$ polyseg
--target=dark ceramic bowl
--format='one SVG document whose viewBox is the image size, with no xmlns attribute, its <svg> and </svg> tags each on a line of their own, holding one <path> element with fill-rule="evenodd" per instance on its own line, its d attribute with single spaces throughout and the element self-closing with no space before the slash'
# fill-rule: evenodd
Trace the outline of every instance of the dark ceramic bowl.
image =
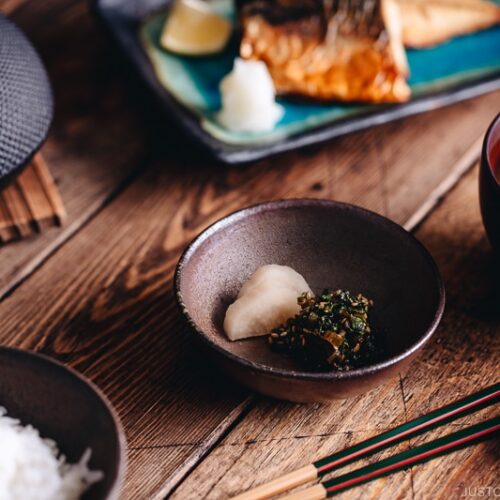
<svg viewBox="0 0 500 500">
<path fill-rule="evenodd" d="M 120 421 L 108 400 L 93 384 L 75 371 L 45 356 L 22 350 L 0 347 L 0 406 L 6 407 L 8 416 L 19 419 L 23 425 L 31 424 L 39 430 L 41 436 L 55 440 L 59 449 L 71 463 L 78 462 L 86 448 L 91 448 L 92 454 L 89 464 L 90 469 L 103 471 L 104 479 L 93 485 L 83 496 L 83 500 L 118 500 L 126 469 L 126 442 Z"/>
<path fill-rule="evenodd" d="M 480 176 L 480 200 L 482 217 L 488 238 L 491 244 L 497 253 L 500 253 L 500 113 L 491 124 L 486 134 L 483 145 L 481 161 Z"/>
<path fill-rule="evenodd" d="M 319 200 L 285 200 L 257 205 L 232 214 L 211 226 L 192 242 L 181 257 L 176 271 L 175 286 L 178 303 L 191 328 L 208 348 L 208 352 L 219 366 L 242 384 L 269 396 L 298 402 L 325 401 L 350 397 L 368 391 L 405 369 L 432 335 L 442 316 L 445 301 L 443 284 L 435 264 L 426 249 L 410 234 L 396 224 L 376 214 L 351 205 Z M 327 288 L 342 288 L 371 297 L 375 303 L 373 321 L 378 331 L 383 332 L 386 355 L 379 363 L 348 372 L 315 373 L 302 371 L 289 360 L 269 350 L 263 337 L 231 342 L 225 336 L 222 326 L 226 309 L 234 299 L 243 283 L 259 266 L 271 263 L 289 265 L 303 275 L 315 293 Z"/>
</svg>

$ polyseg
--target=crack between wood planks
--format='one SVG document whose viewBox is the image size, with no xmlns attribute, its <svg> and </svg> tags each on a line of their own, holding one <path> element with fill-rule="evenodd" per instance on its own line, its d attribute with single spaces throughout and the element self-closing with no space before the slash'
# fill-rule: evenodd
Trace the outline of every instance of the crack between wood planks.
<svg viewBox="0 0 500 500">
<path fill-rule="evenodd" d="M 207 498 L 210 494 L 217 486 L 220 482 L 225 476 L 226 472 L 231 470 L 235 465 L 242 457 L 246 452 L 249 446 L 244 446 L 240 453 L 239 452 L 238 456 L 233 459 L 231 465 L 224 470 L 223 472 L 211 486 L 206 494 Z"/>
<path fill-rule="evenodd" d="M 129 451 L 133 451 L 152 450 L 161 449 L 184 448 L 190 448 L 198 446 L 202 444 L 202 442 L 196 442 L 192 443 L 173 443 L 156 445 L 130 446 L 128 448 Z"/>
<path fill-rule="evenodd" d="M 316 434 L 287 436 L 265 439 L 256 439 L 244 441 L 238 441 L 226 443 L 219 443 L 218 447 L 228 447 L 247 446 L 257 444 L 265 444 L 273 442 L 289 441 L 294 440 L 308 439 L 325 438 L 337 436 L 349 436 L 364 435 L 377 436 L 394 428 L 383 428 L 379 429 L 342 431 Z M 151 450 L 159 449 L 182 448 L 196 447 L 201 445 L 206 441 L 196 441 L 198 442 L 174 443 L 151 445 L 146 445 L 130 446 L 128 449 L 132 451 Z M 466 428 L 468 424 L 450 423 L 447 426 L 459 429 Z"/>
<path fill-rule="evenodd" d="M 157 500 L 169 498 L 175 491 L 203 461 L 207 458 L 211 451 L 219 445 L 222 441 L 248 414 L 255 405 L 258 398 L 256 394 L 250 394 L 236 407 L 232 410 L 226 418 L 222 420 L 219 424 L 202 443 L 199 449 L 191 455 L 163 485 L 158 492 L 154 495 L 153 499 Z"/>
<path fill-rule="evenodd" d="M 287 436 L 265 439 L 255 439 L 244 441 L 225 443 L 220 443 L 219 446 L 224 447 L 248 446 L 250 445 L 284 441 L 320 438 L 324 438 L 342 435 L 342 436 L 351 435 L 373 433 L 378 433 L 378 431 L 372 430 L 368 431 L 362 430 L 357 430 L 355 431 L 341 431 L 328 433 L 305 435 L 299 435 Z M 200 442 L 177 443 L 173 443 L 153 445 L 142 445 L 130 447 L 128 449 L 137 451 L 151 449 L 192 447 L 201 445 L 205 441 L 198 441 Z M 384 432 L 389 429 L 384 429 L 379 432 Z"/>
<path fill-rule="evenodd" d="M 434 210 L 442 202 L 445 197 L 468 171 L 476 164 L 480 157 L 483 140 L 481 136 L 473 142 L 473 143 L 454 165 L 450 173 L 437 187 L 433 189 L 429 195 L 420 206 L 409 218 L 402 227 L 409 231 L 416 231 L 420 226 Z"/>
</svg>

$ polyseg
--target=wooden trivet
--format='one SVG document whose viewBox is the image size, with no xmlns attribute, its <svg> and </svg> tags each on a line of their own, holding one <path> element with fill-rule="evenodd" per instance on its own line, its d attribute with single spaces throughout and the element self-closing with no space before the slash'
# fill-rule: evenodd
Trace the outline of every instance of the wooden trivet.
<svg viewBox="0 0 500 500">
<path fill-rule="evenodd" d="M 23 172 L 11 183 L 0 192 L 0 242 L 4 243 L 17 239 L 24 238 L 32 234 L 37 233 L 48 227 L 62 224 L 66 215 L 65 209 L 60 195 L 50 172 L 40 153 L 37 153 Z"/>
</svg>

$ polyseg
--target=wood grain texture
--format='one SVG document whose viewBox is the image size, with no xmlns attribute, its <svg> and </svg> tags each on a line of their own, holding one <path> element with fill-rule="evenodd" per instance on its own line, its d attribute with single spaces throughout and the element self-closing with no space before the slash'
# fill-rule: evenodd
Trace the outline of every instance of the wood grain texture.
<svg viewBox="0 0 500 500">
<path fill-rule="evenodd" d="M 500 293 L 498 276 L 493 273 L 493 258 L 485 238 L 478 209 L 477 174 L 475 170 L 468 174 L 422 226 L 417 235 L 435 256 L 445 280 L 448 293 L 448 303 L 444 318 L 435 338 L 405 376 L 377 390 L 356 399 L 326 406 L 294 405 L 259 399 L 250 413 L 224 440 L 221 444 L 177 489 L 172 498 L 226 498 L 321 457 L 362 440 L 400 422 L 409 420 L 497 381 L 500 362 L 499 313 Z M 352 499 L 381 498 L 459 498 L 465 487 L 498 486 L 498 443 L 486 443 L 437 460 L 431 464 L 420 466 L 354 489 L 338 497 Z M 492 416 L 499 410 L 493 407 L 482 411 L 480 415 L 469 416 L 446 428 L 399 445 L 400 450 L 446 433 L 469 422 Z M 371 460 L 388 455 L 387 451 L 373 456 Z M 355 463 L 345 470 L 356 468 Z"/>
<path fill-rule="evenodd" d="M 61 359 L 87 374 L 103 388 L 116 406 L 125 424 L 131 452 L 130 469 L 125 498 L 147 498 L 161 496 L 175 486 L 170 477 L 182 477 L 219 437 L 237 421 L 240 410 L 247 408 L 247 394 L 207 367 L 184 332 L 173 302 L 171 281 L 174 265 L 187 240 L 212 221 L 250 199 L 267 180 L 264 174 L 254 179 L 245 172 L 247 182 L 235 184 L 233 178 L 217 184 L 209 181 L 210 173 L 200 170 L 195 177 L 179 168 L 158 166 L 140 177 L 76 236 L 63 247 L 36 273 L 0 304 L 3 326 L 1 337 L 3 343 L 38 350 Z M 330 407 L 285 404 L 267 401 L 250 410 L 255 417 L 255 428 L 238 425 L 228 445 L 232 456 L 218 459 L 228 447 L 218 447 L 208 460 L 217 459 L 217 475 L 209 474 L 209 481 L 223 473 L 226 461 L 247 468 L 251 462 L 249 456 L 242 463 L 239 458 L 248 449 L 271 450 L 271 456 L 262 453 L 264 462 L 260 469 L 274 475 L 272 464 L 283 462 L 291 467 L 303 464 L 304 457 L 345 445 L 347 436 L 356 441 L 404 420 L 405 415 L 399 380 L 359 400 L 338 403 L 337 418 L 332 418 Z M 399 494 L 411 487 L 409 474 L 404 473 L 404 480 L 386 480 Z M 251 485 L 235 475 L 223 474 L 227 481 L 234 480 L 233 489 Z M 298 455 L 291 453 L 292 442 L 308 443 Z M 224 490 L 214 489 L 211 494 L 214 499 Z M 203 473 L 205 461 L 193 474 Z M 191 477 L 181 488 L 190 488 Z M 220 488 L 228 487 L 221 478 Z"/>
<path fill-rule="evenodd" d="M 350 400 L 336 402 L 329 405 L 294 405 L 261 398 L 248 415 L 224 440 L 221 444 L 181 485 L 171 498 L 210 499 L 227 498 L 276 477 L 281 473 L 293 470 L 342 448 L 346 447 L 405 421 L 404 408 L 399 380 L 394 380 L 386 385 L 366 395 Z M 376 498 L 382 490 L 390 498 L 396 498 L 411 490 L 410 474 L 406 472 L 383 480 L 383 485 L 366 486 L 358 489 L 352 498 Z M 406 445 L 399 445 L 396 449 L 403 451 Z M 352 470 L 355 466 L 349 466 L 344 470 Z M 386 451 L 378 456 L 388 456 Z"/>
<path fill-rule="evenodd" d="M 191 457 L 199 457 L 205 447 L 213 444 L 214 432 L 223 432 L 231 422 L 233 411 L 239 414 L 247 394 L 212 371 L 205 375 L 206 366 L 182 328 L 173 301 L 171 286 L 172 271 L 183 241 L 177 225 L 195 223 L 197 214 L 189 211 L 195 181 L 187 177 L 172 190 L 174 175 L 159 167 L 136 182 L 80 233 L 55 254 L 45 265 L 0 305 L 4 312 L 1 342 L 45 352 L 71 364 L 91 377 L 107 392 L 124 421 L 132 456 L 141 457 L 144 461 L 131 462 L 126 498 L 149 498 L 163 488 L 169 477 L 174 476 Z M 154 464 L 161 459 L 161 470 Z"/>
<path fill-rule="evenodd" d="M 443 274 L 447 291 L 447 304 L 443 322 L 433 341 L 426 346 L 422 356 L 402 382 L 406 410 L 409 418 L 425 413 L 444 399 L 463 397 L 477 389 L 499 381 L 500 351 L 500 266 L 486 239 L 479 212 L 476 168 L 459 185 L 433 214 L 418 233 L 419 237 L 432 253 Z M 417 498 L 456 498 L 477 495 L 478 488 L 499 487 L 500 460 L 500 442 L 496 440 L 440 458 L 427 467 L 418 467 L 412 470 L 412 478 Z M 469 416 L 456 422 L 453 428 L 459 428 L 476 421 L 498 415 L 498 406 L 482 411 L 480 416 Z M 442 429 L 431 433 L 430 437 L 442 436 L 446 431 Z M 412 445 L 422 444 L 424 437 L 412 440 Z"/>
<path fill-rule="evenodd" d="M 303 196 L 328 198 L 357 203 L 405 223 L 450 174 L 496 113 L 500 92 L 342 138 L 330 143 L 236 169 L 210 163 L 176 132 L 175 126 L 159 118 L 143 92 L 91 20 L 85 2 L 73 0 L 0 0 L 0 10 L 9 11 L 31 37 L 46 61 L 55 88 L 56 120 L 43 152 L 53 170 L 68 211 L 68 222 L 64 230 L 49 231 L 35 240 L 22 242 L 0 250 L 1 343 L 42 351 L 72 365 L 93 379 L 108 394 L 123 420 L 129 443 L 129 470 L 124 499 L 163 498 L 191 472 L 175 494 L 174 498 L 219 498 L 252 485 L 257 480 L 274 477 L 279 463 L 291 468 L 302 465 L 312 457 L 348 445 L 405 420 L 424 398 L 408 378 L 396 380 L 368 396 L 330 406 L 293 405 L 255 398 L 206 366 L 202 355 L 186 334 L 172 297 L 172 275 L 175 264 L 186 243 L 214 220 L 245 205 L 272 199 Z M 429 478 L 406 471 L 351 493 L 353 498 L 377 497 L 387 493 L 395 497 L 417 496 Z M 457 241 L 447 279 L 460 291 L 461 263 L 467 260 Z M 450 225 L 440 224 L 426 236 L 429 246 L 439 248 L 457 223 L 449 213 Z M 467 317 L 458 326 L 468 331 L 479 324 Z M 437 374 L 442 362 L 431 358 Z M 438 496 L 444 483 L 436 481 Z"/>
</svg>

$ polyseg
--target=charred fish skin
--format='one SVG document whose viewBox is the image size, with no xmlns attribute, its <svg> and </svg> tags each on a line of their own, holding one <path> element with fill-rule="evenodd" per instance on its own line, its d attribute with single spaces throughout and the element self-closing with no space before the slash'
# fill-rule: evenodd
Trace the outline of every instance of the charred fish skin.
<svg viewBox="0 0 500 500">
<path fill-rule="evenodd" d="M 296 0 L 240 0 L 237 4 L 242 30 L 240 53 L 242 58 L 263 60 L 267 64 L 278 93 L 282 95 L 287 94 L 328 101 L 332 100 L 370 102 L 404 102 L 410 97 L 410 90 L 406 82 L 407 70 L 405 54 L 397 30 L 390 26 L 391 11 L 393 0 L 333 0 L 325 1 L 307 0 L 303 2 Z"/>
<path fill-rule="evenodd" d="M 259 20 L 261 19 L 275 29 L 290 34 L 296 34 L 304 38 L 312 38 L 319 41 L 325 36 L 327 27 L 327 22 L 324 16 L 323 0 L 237 0 L 236 4 L 239 15 L 240 23 L 245 32 L 248 23 L 253 24 L 252 20 Z"/>
</svg>

